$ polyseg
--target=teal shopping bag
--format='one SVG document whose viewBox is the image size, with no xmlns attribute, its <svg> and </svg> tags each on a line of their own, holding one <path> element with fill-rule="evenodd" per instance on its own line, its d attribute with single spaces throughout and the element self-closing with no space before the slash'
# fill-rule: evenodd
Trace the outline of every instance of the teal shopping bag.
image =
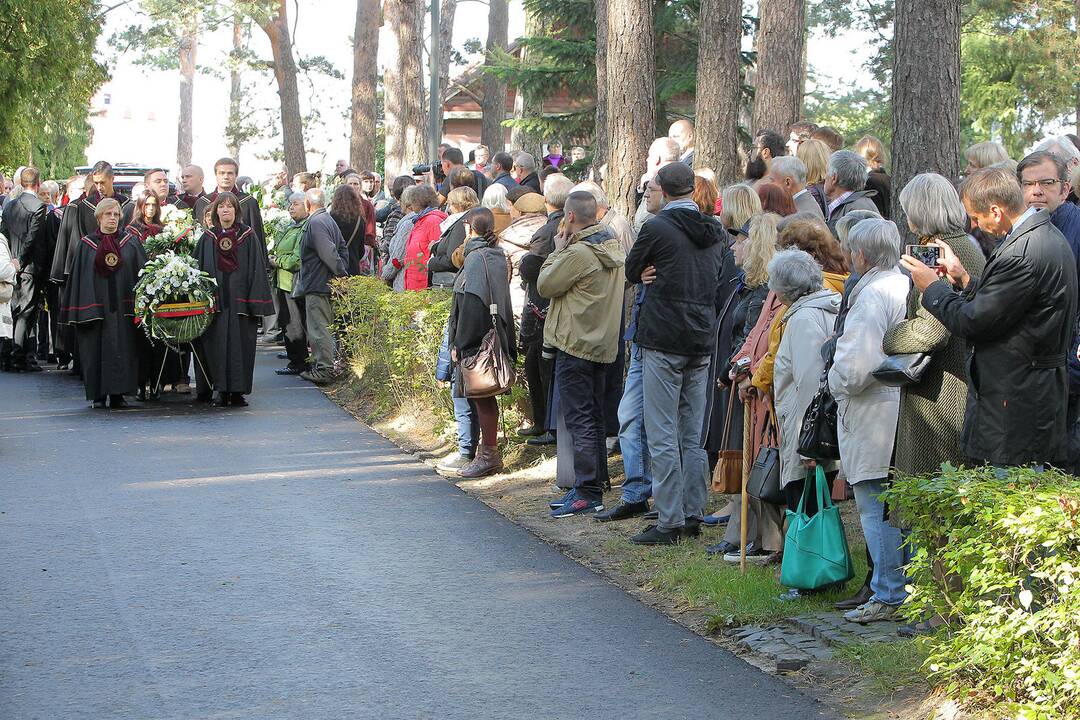
<svg viewBox="0 0 1080 720">
<path fill-rule="evenodd" d="M 788 529 L 786 533 L 781 570 L 781 582 L 784 586 L 806 590 L 818 589 L 828 585 L 846 582 L 854 576 L 854 570 L 839 509 L 833 504 L 824 472 L 819 465 L 815 471 L 808 470 L 802 496 L 796 511 L 787 510 Z M 819 510 L 814 516 L 807 516 L 804 509 L 809 493 L 816 493 Z"/>
</svg>

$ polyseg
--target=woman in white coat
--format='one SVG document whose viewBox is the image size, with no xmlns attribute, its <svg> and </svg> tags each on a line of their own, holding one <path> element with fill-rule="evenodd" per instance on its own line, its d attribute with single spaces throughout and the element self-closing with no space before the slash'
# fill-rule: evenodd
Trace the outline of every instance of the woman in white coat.
<svg viewBox="0 0 1080 720">
<path fill-rule="evenodd" d="M 13 320 L 10 308 L 10 301 L 16 280 L 19 267 L 18 261 L 11 257 L 10 248 L 7 238 L 0 233 L 0 345 L 10 340 L 13 336 Z"/>
<path fill-rule="evenodd" d="M 825 366 L 820 349 L 832 334 L 841 299 L 839 294 L 823 286 L 823 271 L 817 261 L 807 252 L 796 249 L 778 251 L 768 265 L 769 287 L 788 308 L 782 316 L 783 334 L 775 357 L 773 384 L 777 420 L 779 425 L 781 482 L 791 508 L 795 509 L 801 496 L 807 468 L 814 463 L 798 454 L 798 440 L 803 418 L 818 389 Z M 814 507 L 806 508 L 808 515 L 817 512 L 816 503 Z M 827 473 L 833 468 L 825 467 Z"/>
<path fill-rule="evenodd" d="M 900 401 L 899 388 L 883 385 L 871 374 L 886 358 L 881 346 L 885 333 L 905 318 L 910 280 L 898 270 L 901 240 L 895 224 L 889 220 L 871 219 L 856 224 L 850 231 L 846 248 L 850 253 L 854 270 L 861 277 L 849 293 L 849 309 L 843 333 L 837 341 L 833 365 L 829 374 L 829 387 L 838 404 L 838 436 L 841 459 L 848 481 L 852 484 L 863 530 L 874 567 L 870 587 L 872 594 L 870 600 L 844 615 L 846 619 L 863 624 L 893 618 L 906 597 L 903 567 L 907 560 L 900 530 L 887 522 L 884 506 L 878 497 L 887 484 L 893 455 Z"/>
</svg>

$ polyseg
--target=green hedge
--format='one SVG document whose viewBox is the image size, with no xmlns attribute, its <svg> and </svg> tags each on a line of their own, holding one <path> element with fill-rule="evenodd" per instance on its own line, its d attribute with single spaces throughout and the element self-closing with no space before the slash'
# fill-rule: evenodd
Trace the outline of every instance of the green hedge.
<svg viewBox="0 0 1080 720">
<path fill-rule="evenodd" d="M 452 419 L 452 405 L 448 385 L 434 380 L 437 356 L 452 303 L 452 292 L 439 289 L 395 293 L 382 281 L 371 277 L 356 276 L 333 281 L 333 304 L 342 353 L 358 374 L 362 392 L 373 402 L 375 417 L 384 417 L 409 404 L 418 402 L 436 415 L 442 427 L 450 427 Z M 509 439 L 520 424 L 527 409 L 527 392 L 519 371 L 519 379 L 511 394 L 500 397 L 501 416 L 504 433 Z"/>
<path fill-rule="evenodd" d="M 946 618 L 949 626 L 934 638 L 926 667 L 932 678 L 975 703 L 995 706 L 995 711 L 1026 720 L 1080 717 L 1080 480 L 1056 471 L 1041 472 L 1031 469 L 957 469 L 946 466 L 935 476 L 900 478 L 886 494 L 887 501 L 910 531 L 915 554 L 909 570 L 912 586 L 908 609 L 913 618 L 936 614 Z"/>
</svg>

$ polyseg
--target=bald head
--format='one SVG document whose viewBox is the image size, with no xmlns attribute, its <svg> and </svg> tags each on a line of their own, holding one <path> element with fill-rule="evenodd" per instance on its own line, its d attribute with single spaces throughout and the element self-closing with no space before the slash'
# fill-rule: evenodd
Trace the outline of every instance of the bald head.
<svg viewBox="0 0 1080 720">
<path fill-rule="evenodd" d="M 325 193 L 321 188 L 315 187 L 307 190 L 304 194 L 307 207 L 310 213 L 317 210 L 325 207 Z"/>
<path fill-rule="evenodd" d="M 694 139 L 695 131 L 693 123 L 685 119 L 680 119 L 671 124 L 669 130 L 668 137 L 676 141 L 679 146 L 681 155 L 684 155 L 694 148 Z"/>
<path fill-rule="evenodd" d="M 180 178 L 181 192 L 193 195 L 197 195 L 203 192 L 204 178 L 204 173 L 201 167 L 196 165 L 186 165 L 181 172 Z"/>
<path fill-rule="evenodd" d="M 648 166 L 655 171 L 655 169 L 671 162 L 677 161 L 681 155 L 679 143 L 669 137 L 662 137 L 654 140 L 649 149 Z"/>
<path fill-rule="evenodd" d="M 568 228 L 572 232 L 577 232 L 596 224 L 598 211 L 597 201 L 590 192 L 576 191 L 569 194 L 564 205 L 564 215 Z"/>
</svg>

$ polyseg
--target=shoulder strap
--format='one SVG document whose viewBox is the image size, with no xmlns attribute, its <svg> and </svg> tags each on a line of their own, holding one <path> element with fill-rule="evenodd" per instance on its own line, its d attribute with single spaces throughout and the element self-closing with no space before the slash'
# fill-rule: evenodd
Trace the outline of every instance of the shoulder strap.
<svg viewBox="0 0 1080 720">
<path fill-rule="evenodd" d="M 488 266 L 488 262 L 485 254 L 481 254 L 481 259 L 485 266 L 485 281 L 488 287 L 488 298 L 489 310 L 493 316 L 497 316 L 496 305 L 493 298 L 493 293 L 491 285 L 491 278 Z"/>
<path fill-rule="evenodd" d="M 351 248 L 351 244 L 354 240 L 365 218 L 362 212 L 361 212 L 347 242 L 346 243 L 346 247 Z"/>
</svg>

